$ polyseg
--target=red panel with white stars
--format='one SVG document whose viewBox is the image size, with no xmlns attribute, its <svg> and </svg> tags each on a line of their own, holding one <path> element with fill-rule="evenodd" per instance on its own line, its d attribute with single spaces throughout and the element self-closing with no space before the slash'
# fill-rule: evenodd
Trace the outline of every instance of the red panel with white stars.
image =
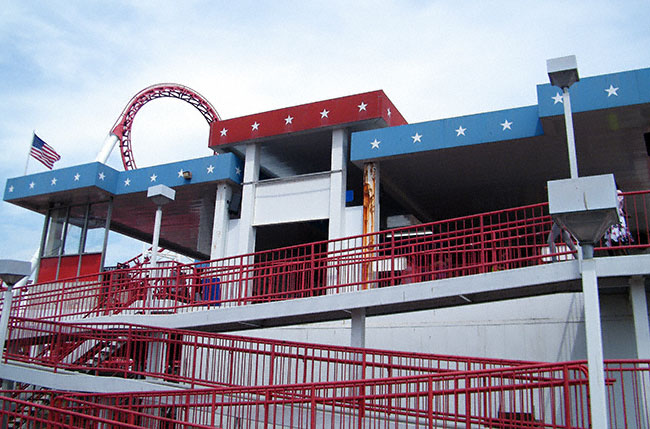
<svg viewBox="0 0 650 429">
<path fill-rule="evenodd" d="M 225 120 L 213 122 L 210 127 L 210 133 L 209 146 L 214 149 L 219 146 L 226 145 L 264 138 L 314 129 L 341 126 L 369 120 L 382 119 L 387 126 L 394 126 L 408 124 L 382 90 L 370 92 L 291 107 Z"/>
</svg>

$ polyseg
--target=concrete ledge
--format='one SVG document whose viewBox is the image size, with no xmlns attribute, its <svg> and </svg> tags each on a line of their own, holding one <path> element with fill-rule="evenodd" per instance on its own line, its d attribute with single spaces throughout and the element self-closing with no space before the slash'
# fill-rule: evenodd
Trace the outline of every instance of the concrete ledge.
<svg viewBox="0 0 650 429">
<path fill-rule="evenodd" d="M 138 380 L 114 377 L 96 376 L 58 369 L 56 373 L 51 369 L 45 367 L 17 364 L 0 364 L 0 378 L 57 390 L 97 393 L 141 392 L 154 391 L 184 390 L 183 387 L 163 382 L 158 383 L 145 380 Z"/>
<path fill-rule="evenodd" d="M 224 332 L 236 330 L 254 329 L 347 319 L 352 310 L 364 308 L 367 316 L 382 315 L 464 305 L 558 293 L 581 292 L 580 262 L 574 260 L 523 268 L 367 290 L 235 307 L 229 307 L 167 315 L 117 315 L 82 320 L 88 323 L 100 322 L 141 324 L 169 328 L 185 328 Z M 596 258 L 597 275 L 604 280 L 610 277 L 627 277 L 650 274 L 650 255 L 637 255 L 616 257 Z M 602 281 L 603 286 L 612 282 Z"/>
</svg>

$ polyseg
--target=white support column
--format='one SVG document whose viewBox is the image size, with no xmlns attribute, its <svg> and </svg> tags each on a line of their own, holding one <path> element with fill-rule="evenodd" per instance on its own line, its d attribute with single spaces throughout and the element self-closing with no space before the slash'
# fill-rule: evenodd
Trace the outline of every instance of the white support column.
<svg viewBox="0 0 650 429">
<path fill-rule="evenodd" d="M 329 221 L 328 240 L 344 237 L 345 233 L 345 216 L 346 194 L 347 168 L 348 134 L 347 129 L 337 129 L 332 132 L 330 186 Z"/>
<path fill-rule="evenodd" d="M 364 307 L 360 309 L 355 309 L 351 311 L 351 347 L 365 348 L 366 317 L 366 311 Z"/>
<path fill-rule="evenodd" d="M 592 421 L 592 428 L 597 429 L 604 429 L 608 428 L 607 411 L 607 406 L 604 370 L 601 320 L 595 262 L 593 258 L 582 260 L 582 284 L 584 299 L 585 327 L 586 332 L 589 382 L 590 405 Z"/>
<path fill-rule="evenodd" d="M 226 256 L 226 252 L 228 235 L 229 207 L 232 195 L 232 190 L 229 184 L 223 182 L 218 184 L 214 209 L 214 215 L 212 235 L 210 257 L 211 260 L 222 258 Z"/>
<path fill-rule="evenodd" d="M 8 326 L 12 303 L 13 297 L 13 285 L 7 285 L 7 288 L 4 293 L 4 297 L 3 306 L 2 310 L 0 314 L 0 362 L 4 362 L 4 348 L 8 331 Z"/>
<path fill-rule="evenodd" d="M 645 278 L 640 277 L 633 277 L 630 281 L 630 299 L 632 306 L 634 323 L 637 354 L 637 359 L 650 359 L 650 326 L 649 322 L 647 300 L 645 286 Z"/>
<path fill-rule="evenodd" d="M 238 254 L 252 253 L 255 248 L 255 229 L 253 225 L 255 201 L 256 184 L 259 179 L 260 161 L 260 147 L 255 143 L 248 143 L 246 147 L 245 156 L 245 162 L 243 178 L 241 212 L 239 224 L 239 233 Z"/>
</svg>

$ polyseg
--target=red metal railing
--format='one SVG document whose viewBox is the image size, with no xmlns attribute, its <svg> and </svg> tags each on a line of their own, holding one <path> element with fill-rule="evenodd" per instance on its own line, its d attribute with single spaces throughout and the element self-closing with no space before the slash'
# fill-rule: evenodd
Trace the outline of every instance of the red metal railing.
<svg viewBox="0 0 650 429">
<path fill-rule="evenodd" d="M 100 427 L 99 422 L 114 427 L 222 427 L 226 428 L 273 427 L 313 428 L 318 427 L 428 427 L 555 428 L 589 428 L 588 378 L 583 361 L 552 364 L 541 364 L 478 371 L 458 372 L 380 379 L 265 386 L 239 386 L 210 389 L 109 394 L 83 394 L 39 390 L 33 395 L 30 390 L 1 391 L 0 418 L 12 427 L 49 421 L 50 427 Z M 649 361 L 606 361 L 606 374 L 610 428 L 645 428 L 649 426 L 647 389 Z M 30 395 L 39 399 L 30 401 L 21 398 Z"/>
<path fill-rule="evenodd" d="M 48 367 L 54 370 L 63 369 L 93 374 L 135 378 L 152 377 L 171 382 L 180 382 L 187 386 L 256 386 L 329 382 L 364 378 L 369 379 L 398 377 L 431 373 L 469 371 L 527 365 L 531 362 L 498 359 L 474 358 L 300 343 L 193 331 L 158 328 L 124 324 L 94 324 L 80 325 L 25 319 L 11 319 L 4 362 L 20 362 Z"/>
<path fill-rule="evenodd" d="M 290 247 L 194 264 L 125 269 L 30 286 L 20 291 L 13 316 L 58 320 L 122 313 L 157 312 L 169 313 L 184 312 L 223 306 L 237 306 L 425 281 L 535 265 L 551 261 L 546 243 L 551 224 L 546 203 L 527 206 L 375 233 L 371 245 L 364 245 L 364 236 L 357 236 Z M 631 233 L 631 240 L 608 248 L 603 242 L 596 249 L 596 256 L 617 252 L 627 252 L 650 247 L 648 213 L 650 206 L 650 191 L 627 193 L 625 199 L 627 224 Z M 559 251 L 555 256 L 572 257 L 568 251 Z"/>
<path fill-rule="evenodd" d="M 109 394 L 63 394 L 53 401 L 67 412 L 152 428 L 147 416 L 168 418 L 179 425 L 238 428 L 267 427 L 313 428 L 320 427 L 354 428 L 367 427 L 411 427 L 472 426 L 500 428 L 588 428 L 587 377 L 582 363 L 562 363 L 468 372 L 457 372 L 397 378 L 254 387 L 236 387 L 187 391 Z"/>
</svg>

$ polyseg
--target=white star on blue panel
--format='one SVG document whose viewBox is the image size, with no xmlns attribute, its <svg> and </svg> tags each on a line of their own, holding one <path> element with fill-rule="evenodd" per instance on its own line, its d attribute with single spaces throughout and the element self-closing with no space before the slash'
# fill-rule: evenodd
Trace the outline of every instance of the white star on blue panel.
<svg viewBox="0 0 650 429">
<path fill-rule="evenodd" d="M 465 136 L 465 132 L 467 129 L 462 127 L 462 125 L 457 129 L 455 130 L 457 134 L 457 137 L 463 135 L 461 136 Z"/>
<path fill-rule="evenodd" d="M 554 105 L 558 103 L 563 103 L 563 95 L 558 92 L 554 97 L 550 97 L 554 100 Z"/>
<path fill-rule="evenodd" d="M 100 180 L 104 180 L 105 178 L 105 174 L 102 172 L 100 172 L 98 176 Z"/>
<path fill-rule="evenodd" d="M 178 171 L 178 175 L 179 179 L 181 177 L 183 177 L 183 169 L 181 169 Z"/>
<path fill-rule="evenodd" d="M 209 165 L 207 168 L 207 173 L 209 174 L 213 173 L 214 169 L 214 166 L 213 165 Z"/>
<path fill-rule="evenodd" d="M 130 182 L 131 182 L 130 178 L 128 178 L 124 181 L 124 185 L 126 186 L 130 186 Z"/>
<path fill-rule="evenodd" d="M 158 176 L 156 174 L 152 174 L 154 175 L 150 176 L 150 181 L 152 182 L 156 182 Z"/>
<path fill-rule="evenodd" d="M 421 142 L 421 137 L 423 136 L 416 132 L 415 135 L 411 136 L 412 140 L 413 138 L 413 143 L 420 142 Z"/>
<path fill-rule="evenodd" d="M 35 183 L 32 181 L 29 185 L 30 190 L 31 189 L 34 189 Z"/>
<path fill-rule="evenodd" d="M 511 130 L 511 125 L 514 124 L 506 119 L 503 123 L 499 124 L 503 127 L 502 131 L 505 131 L 507 129 Z"/>
<path fill-rule="evenodd" d="M 610 84 L 609 88 L 605 89 L 606 93 L 607 91 L 607 95 L 608 99 L 611 95 L 618 96 L 617 91 L 620 89 L 617 87 L 612 87 L 614 86 Z"/>
<path fill-rule="evenodd" d="M 379 144 L 380 146 L 381 141 L 379 141 L 375 138 L 371 143 L 370 141 L 371 147 L 371 149 L 379 149 Z"/>
<path fill-rule="evenodd" d="M 56 178 L 52 178 L 51 180 L 51 184 L 52 186 L 56 185 L 57 181 L 57 179 Z"/>
<path fill-rule="evenodd" d="M 13 185 L 9 187 L 9 192 L 12 193 L 14 189 Z"/>
<path fill-rule="evenodd" d="M 80 177 L 80 174 L 78 173 L 77 172 L 74 176 L 74 181 L 79 181 Z"/>
</svg>

